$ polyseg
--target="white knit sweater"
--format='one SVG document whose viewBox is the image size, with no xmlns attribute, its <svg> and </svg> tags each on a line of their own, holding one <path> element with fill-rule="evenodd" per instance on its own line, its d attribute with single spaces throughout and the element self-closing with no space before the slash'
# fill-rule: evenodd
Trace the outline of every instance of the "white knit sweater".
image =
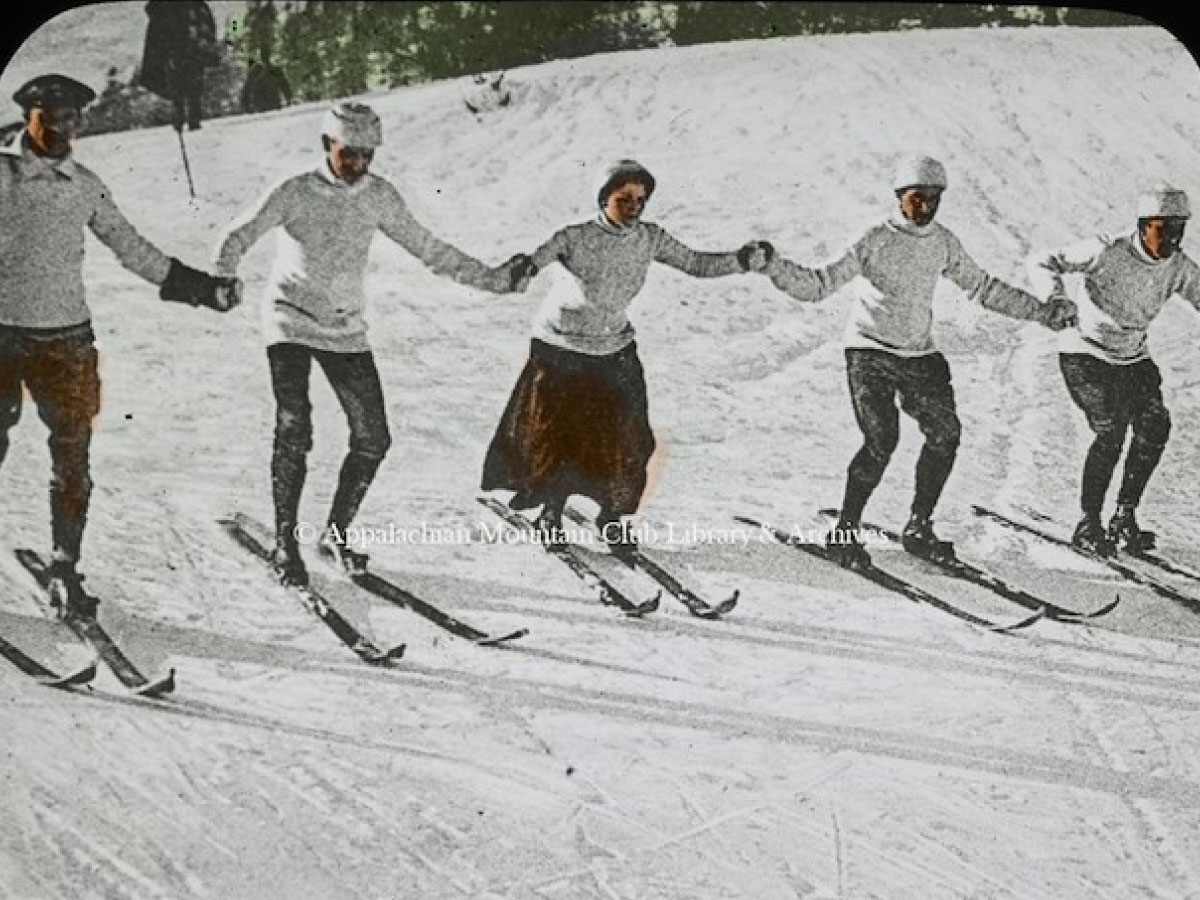
<svg viewBox="0 0 1200 900">
<path fill-rule="evenodd" d="M 986 274 L 969 255 L 954 234 L 936 222 L 916 227 L 898 215 L 868 230 L 840 259 L 822 268 L 807 268 L 776 255 L 766 270 L 775 286 L 801 302 L 818 302 L 861 276 L 853 295 L 854 301 L 845 336 L 846 348 L 881 349 L 900 356 L 922 356 L 936 351 L 932 337 L 932 310 L 935 286 L 941 277 L 947 278 L 985 308 L 1019 319 L 1036 319 L 1043 308 L 1034 296 Z"/>
<path fill-rule="evenodd" d="M 1097 236 L 1058 253 L 1033 255 L 1028 262 L 1030 281 L 1041 295 L 1065 291 L 1063 275 L 1082 275 L 1082 289 L 1072 295 L 1078 306 L 1078 327 L 1064 331 L 1059 340 L 1059 351 L 1067 353 L 1085 353 L 1115 364 L 1130 364 L 1148 358 L 1147 339 L 1148 326 L 1175 293 L 1200 310 L 1200 270 L 1192 259 L 1180 251 L 1165 260 L 1153 260 L 1146 253 L 1136 232 L 1117 236 Z"/>
<path fill-rule="evenodd" d="M 657 261 L 696 277 L 713 277 L 742 272 L 734 253 L 703 253 L 687 247 L 656 224 L 641 222 L 624 228 L 614 225 L 601 213 L 595 220 L 562 228 L 532 254 L 539 271 L 558 261 L 571 277 L 557 279 L 536 317 L 533 336 L 561 348 L 591 355 L 608 355 L 619 351 L 634 341 L 635 331 L 628 317 L 628 308 L 643 286 L 650 265 Z"/>
<path fill-rule="evenodd" d="M 379 230 L 436 272 L 468 286 L 496 292 L 507 291 L 507 277 L 501 267 L 492 268 L 437 238 L 413 217 L 402 197 L 389 181 L 369 173 L 351 186 L 334 176 L 326 160 L 318 169 L 286 179 L 269 191 L 259 205 L 229 227 L 220 244 L 214 265 L 219 275 L 235 275 L 244 253 L 271 228 L 281 229 L 262 308 L 265 343 L 292 342 L 334 352 L 358 352 L 370 349 L 364 315 L 366 302 L 364 286 L 369 247 L 375 232 Z"/>
</svg>

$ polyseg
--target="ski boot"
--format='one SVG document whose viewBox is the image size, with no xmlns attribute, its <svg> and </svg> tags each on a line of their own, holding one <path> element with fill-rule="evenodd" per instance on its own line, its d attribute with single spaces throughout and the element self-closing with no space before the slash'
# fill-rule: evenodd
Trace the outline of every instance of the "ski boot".
<svg viewBox="0 0 1200 900">
<path fill-rule="evenodd" d="M 529 492 L 525 491 L 516 491 L 508 502 L 508 506 L 512 509 L 520 511 L 532 508 L 539 505 L 539 501 Z"/>
<path fill-rule="evenodd" d="M 562 545 L 566 543 L 566 535 L 563 522 L 563 504 L 548 501 L 543 504 L 542 509 L 532 525 L 538 534 L 539 540 L 546 545 Z"/>
<path fill-rule="evenodd" d="M 318 554 L 329 562 L 338 567 L 348 575 L 352 577 L 364 575 L 367 571 L 368 555 L 351 549 L 339 530 L 330 525 L 324 532 L 317 545 Z"/>
<path fill-rule="evenodd" d="M 595 522 L 603 541 L 613 554 L 637 551 L 638 545 L 630 523 L 624 522 L 620 516 L 602 508 L 596 518 Z"/>
<path fill-rule="evenodd" d="M 1152 551 L 1156 545 L 1156 532 L 1143 530 L 1138 526 L 1135 516 L 1135 507 L 1118 505 L 1116 511 L 1109 523 L 1107 531 L 1108 540 L 1116 547 L 1122 548 L 1131 554 L 1137 555 Z"/>
<path fill-rule="evenodd" d="M 901 543 L 905 550 L 911 554 L 938 564 L 950 564 L 957 561 L 952 542 L 939 539 L 934 532 L 931 519 L 923 516 L 913 515 L 902 532 Z"/>
<path fill-rule="evenodd" d="M 285 586 L 294 587 L 306 587 L 309 582 L 309 575 L 298 546 L 294 540 L 280 539 L 276 544 L 271 555 L 270 564 L 279 582 Z"/>
<path fill-rule="evenodd" d="M 1114 556 L 1116 552 L 1116 545 L 1110 538 L 1097 516 L 1085 515 L 1077 525 L 1072 537 L 1071 542 L 1075 547 L 1088 553 L 1105 558 Z"/>
<path fill-rule="evenodd" d="M 59 617 L 65 619 L 94 619 L 97 613 L 98 599 L 88 594 L 82 586 L 83 576 L 77 572 L 75 563 L 68 560 L 56 560 L 49 566 L 47 588 L 51 605 L 55 608 Z"/>
<path fill-rule="evenodd" d="M 826 536 L 825 549 L 830 559 L 844 568 L 864 570 L 873 565 L 870 556 L 862 542 L 859 534 L 860 526 L 843 522 L 839 522 Z"/>
</svg>

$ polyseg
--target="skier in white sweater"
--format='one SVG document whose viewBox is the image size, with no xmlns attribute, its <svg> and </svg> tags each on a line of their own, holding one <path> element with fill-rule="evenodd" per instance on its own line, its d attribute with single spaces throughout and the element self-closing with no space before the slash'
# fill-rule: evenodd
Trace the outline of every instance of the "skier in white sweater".
<svg viewBox="0 0 1200 900">
<path fill-rule="evenodd" d="M 96 96 L 89 86 L 55 72 L 35 78 L 18 89 L 13 98 L 22 107 L 26 126 L 8 147 L 0 148 L 0 465 L 8 454 L 10 430 L 19 422 L 26 393 L 49 431 L 51 531 L 53 542 L 48 585 L 51 601 L 66 617 L 89 618 L 95 615 L 98 601 L 84 589 L 79 566 L 92 488 L 90 446 L 101 403 L 99 361 L 84 276 L 85 228 L 109 248 L 126 269 L 159 288 L 160 299 L 227 312 L 240 301 L 241 284 L 235 279 L 213 277 L 164 254 L 133 227 L 116 203 L 106 183 L 76 159 L 72 146 L 84 109 Z"/>
<path fill-rule="evenodd" d="M 1134 514 L 1170 436 L 1171 420 L 1162 398 L 1160 373 L 1147 348 L 1147 328 L 1175 293 L 1200 310 L 1200 267 L 1179 248 L 1191 210 L 1186 192 L 1163 184 L 1140 196 L 1135 230 L 1116 235 L 1100 236 L 1054 254 L 1031 259 L 1030 275 L 1036 291 L 1055 298 L 1065 294 L 1064 276 L 1081 276 L 1082 289 L 1074 293 L 1078 300 L 1078 328 L 1064 332 L 1060 339 L 1060 365 L 1070 396 L 1085 415 L 1095 437 L 1086 458 L 1081 483 L 1082 516 L 1072 539 L 1082 549 L 1108 556 L 1120 546 L 1136 554 L 1154 548 L 1155 534 L 1141 529 Z M 1106 529 L 1102 523 L 1102 507 L 1129 430 L 1132 434 L 1113 514 Z"/>
<path fill-rule="evenodd" d="M 318 544 L 319 552 L 355 575 L 365 571 L 367 557 L 350 546 L 346 533 L 391 443 L 384 399 L 364 319 L 364 280 L 370 243 L 376 230 L 394 240 L 435 272 L 472 287 L 499 293 L 512 291 L 529 278 L 528 257 L 515 257 L 499 267 L 490 267 L 436 237 L 414 218 L 392 183 L 368 172 L 375 150 L 383 141 L 380 118 L 366 105 L 343 101 L 329 111 L 323 123 L 324 158 L 318 169 L 290 177 L 272 189 L 253 211 L 231 226 L 217 250 L 216 271 L 233 275 L 247 250 L 270 229 L 281 229 L 262 308 L 264 332 L 273 390 L 277 405 L 272 470 L 276 538 L 272 561 L 281 582 L 304 585 L 309 578 L 296 537 L 300 501 L 312 437 L 309 377 L 313 360 L 322 367 L 346 415 L 351 437 L 326 526 Z"/>
<path fill-rule="evenodd" d="M 562 512 L 571 494 L 589 497 L 599 505 L 597 520 L 603 538 L 614 544 L 628 543 L 633 538 L 622 517 L 637 511 L 646 485 L 646 466 L 656 446 L 648 418 L 645 380 L 628 311 L 643 286 L 649 267 L 657 261 L 696 277 L 716 277 L 748 271 L 751 244 L 735 252 L 698 252 L 684 245 L 659 226 L 640 218 L 657 184 L 652 174 L 636 161 L 623 159 L 603 170 L 593 197 L 599 209 L 592 220 L 560 229 L 532 254 L 532 273 L 557 262 L 564 269 L 537 315 L 527 364 L 518 379 L 487 452 L 481 486 L 484 490 L 503 489 L 515 491 L 509 505 L 519 509 L 541 506 L 537 524 L 547 541 L 562 540 Z"/>
<path fill-rule="evenodd" d="M 932 308 L 935 285 L 944 276 L 985 308 L 1018 319 L 1036 321 L 1056 331 L 1066 327 L 1075 313 L 1069 301 L 1057 299 L 1045 305 L 1028 293 L 988 275 L 970 257 L 954 234 L 933 220 L 948 182 L 943 164 L 924 156 L 902 160 L 891 181 L 897 203 L 888 219 L 867 231 L 840 259 L 823 268 L 809 269 L 772 254 L 765 271 L 776 287 L 803 302 L 818 302 L 856 279 L 860 280 L 846 331 L 845 352 L 851 401 L 865 442 L 850 464 L 839 522 L 826 541 L 831 557 L 848 568 L 870 565 L 870 559 L 858 536 L 863 509 L 882 477 L 899 438 L 898 398 L 900 409 L 916 420 L 926 439 L 917 463 L 911 515 L 902 535 L 903 545 L 910 553 L 945 562 L 954 559 L 952 543 L 938 539 L 932 528 L 933 513 L 955 460 L 961 432 L 948 362 L 932 340 Z"/>
</svg>

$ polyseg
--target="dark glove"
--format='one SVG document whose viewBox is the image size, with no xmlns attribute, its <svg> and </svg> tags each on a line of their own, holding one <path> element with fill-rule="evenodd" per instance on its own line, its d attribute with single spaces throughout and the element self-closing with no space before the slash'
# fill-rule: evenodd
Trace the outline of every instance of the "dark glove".
<svg viewBox="0 0 1200 900">
<path fill-rule="evenodd" d="M 503 265 L 508 270 L 509 278 L 509 292 L 519 291 L 523 283 L 534 277 L 539 271 L 531 257 L 526 254 L 520 253 L 515 255 Z"/>
<path fill-rule="evenodd" d="M 1038 320 L 1041 324 L 1053 331 L 1060 331 L 1066 328 L 1076 325 L 1078 320 L 1076 304 L 1064 295 L 1058 294 L 1051 296 L 1039 311 Z"/>
<path fill-rule="evenodd" d="M 738 263 L 743 272 L 750 271 L 760 272 L 765 270 L 771 261 L 775 252 L 772 244 L 766 241 L 751 241 L 742 246 L 736 253 Z"/>
<path fill-rule="evenodd" d="M 189 267 L 175 258 L 171 258 L 169 271 L 160 288 L 159 296 L 162 300 L 185 303 L 194 306 L 202 305 L 222 312 L 234 308 L 241 300 L 241 281 L 234 277 L 217 277 Z"/>
</svg>

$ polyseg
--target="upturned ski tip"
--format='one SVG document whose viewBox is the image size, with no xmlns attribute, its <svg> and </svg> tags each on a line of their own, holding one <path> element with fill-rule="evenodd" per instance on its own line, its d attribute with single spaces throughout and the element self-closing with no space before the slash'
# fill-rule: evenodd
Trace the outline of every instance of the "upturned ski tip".
<svg viewBox="0 0 1200 900">
<path fill-rule="evenodd" d="M 96 658 L 92 658 L 89 662 L 77 669 L 65 675 L 39 678 L 38 682 L 44 686 L 62 689 L 87 685 L 96 677 L 98 669 L 98 662 Z"/>
<path fill-rule="evenodd" d="M 171 667 L 165 675 L 156 680 L 150 681 L 141 686 L 134 689 L 133 694 L 149 698 L 158 698 L 174 692 L 176 686 L 175 669 Z"/>
</svg>

